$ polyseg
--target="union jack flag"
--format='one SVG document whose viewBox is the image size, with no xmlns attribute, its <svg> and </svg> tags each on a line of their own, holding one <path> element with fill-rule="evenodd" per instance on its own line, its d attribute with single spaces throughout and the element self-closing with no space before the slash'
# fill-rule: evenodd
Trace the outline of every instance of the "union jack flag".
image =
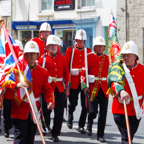
<svg viewBox="0 0 144 144">
<path fill-rule="evenodd" d="M 4 73 L 3 78 L 2 86 L 2 90 L 4 90 L 6 88 L 10 88 L 14 89 L 14 88 L 19 81 L 20 83 L 21 76 L 22 74 L 22 76 L 24 80 L 25 81 L 29 84 L 30 88 L 28 88 L 29 93 L 33 92 L 32 91 L 32 86 L 31 73 L 29 67 L 27 63 L 23 58 L 18 64 L 21 71 L 21 75 L 20 74 L 18 70 L 17 71 L 17 66 L 14 66 L 16 67 L 10 69 L 8 72 Z M 28 102 L 25 91 L 23 88 L 19 88 L 16 92 L 14 97 L 15 99 L 15 101 L 18 106 L 20 105 L 22 101 Z M 3 92 L 4 94 L 4 91 Z"/>
<path fill-rule="evenodd" d="M 112 12 L 111 11 L 109 22 L 109 37 L 112 37 L 112 35 L 116 30 L 116 26 L 115 19 Z"/>
<path fill-rule="evenodd" d="M 11 68 L 15 66 L 15 62 L 13 56 L 9 47 L 8 42 L 4 33 L 3 27 L 1 30 L 0 48 L 0 86 L 3 82 L 4 78 L 3 78 L 6 72 L 8 72 Z M 7 33 L 11 42 L 11 44 L 18 60 L 18 61 L 22 59 L 23 55 L 21 50 L 20 49 L 18 45 L 13 39 L 8 32 L 7 30 Z"/>
<path fill-rule="evenodd" d="M 110 52 L 110 48 L 113 42 L 118 41 L 117 38 L 117 36 L 116 31 L 117 31 L 116 26 L 115 19 L 112 12 L 110 13 L 109 22 L 109 26 L 108 33 L 106 41 L 105 54 L 107 54 L 109 57 Z"/>
</svg>

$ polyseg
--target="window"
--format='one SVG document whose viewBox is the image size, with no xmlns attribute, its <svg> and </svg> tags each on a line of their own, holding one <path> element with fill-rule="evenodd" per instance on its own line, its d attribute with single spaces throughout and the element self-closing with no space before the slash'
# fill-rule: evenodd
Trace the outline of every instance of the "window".
<svg viewBox="0 0 144 144">
<path fill-rule="evenodd" d="M 52 4 L 53 0 L 42 0 L 42 10 L 52 10 Z"/>
<path fill-rule="evenodd" d="M 55 30 L 55 34 L 60 37 L 62 41 L 62 45 L 63 45 L 60 50 L 64 55 L 68 47 L 73 46 L 72 37 L 72 33 L 73 35 L 73 40 L 75 38 L 76 30 L 74 29 L 57 29 L 59 30 Z M 60 34 L 60 35 L 57 34 L 61 33 Z"/>
<path fill-rule="evenodd" d="M 22 43 L 24 47 L 25 45 L 28 41 L 28 38 L 31 39 L 35 37 L 39 37 L 39 31 L 37 30 L 33 30 L 28 32 L 25 30 L 21 30 L 23 31 L 19 31 L 18 38 Z"/>
<path fill-rule="evenodd" d="M 79 0 L 79 2 L 82 7 L 91 6 L 95 6 L 95 0 Z"/>
</svg>

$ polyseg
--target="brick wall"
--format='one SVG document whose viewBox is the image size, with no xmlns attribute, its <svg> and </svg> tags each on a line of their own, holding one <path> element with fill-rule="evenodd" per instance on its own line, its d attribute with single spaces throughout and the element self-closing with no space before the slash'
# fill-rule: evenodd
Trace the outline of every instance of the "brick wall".
<svg viewBox="0 0 144 144">
<path fill-rule="evenodd" d="M 144 0 L 127 0 L 127 41 L 131 40 L 133 41 L 137 44 L 139 53 L 139 59 L 140 63 L 143 63 L 143 37 L 144 19 Z M 125 41 L 125 12 L 121 10 L 121 8 L 125 9 L 125 0 L 117 0 L 117 17 L 116 21 L 117 25 L 117 29 L 118 39 L 121 46 L 122 47 L 124 45 Z"/>
</svg>

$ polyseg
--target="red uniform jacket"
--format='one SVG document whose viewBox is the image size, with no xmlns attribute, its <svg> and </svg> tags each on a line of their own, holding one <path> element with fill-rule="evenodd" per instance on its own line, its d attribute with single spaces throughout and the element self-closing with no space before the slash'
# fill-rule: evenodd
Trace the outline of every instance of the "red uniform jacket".
<svg viewBox="0 0 144 144">
<path fill-rule="evenodd" d="M 88 54 L 87 61 L 88 59 L 88 75 L 95 75 L 93 76 L 98 77 L 98 73 L 100 66 L 100 65 L 102 58 L 102 54 L 101 56 L 97 56 L 95 53 L 92 53 Z M 108 74 L 109 62 L 108 56 L 104 54 L 105 56 L 105 58 L 102 71 L 101 74 L 101 78 L 107 78 Z M 96 96 L 97 96 L 100 86 L 102 90 L 107 98 L 108 98 L 109 94 L 108 96 L 106 93 L 108 89 L 108 87 L 107 80 L 99 80 L 99 84 L 98 84 Z M 91 98 L 91 94 L 94 88 L 95 84 L 95 82 L 93 83 L 89 83 L 89 95 Z M 81 81 L 82 79 L 82 84 L 83 82 L 86 86 L 85 68 L 84 70 L 83 68 L 82 72 L 81 77 L 82 75 Z M 85 64 L 82 66 L 85 67 Z"/>
<path fill-rule="evenodd" d="M 10 89 L 11 88 L 6 88 L 6 90 L 4 94 L 4 99 L 13 100 L 14 98 L 14 92 L 15 94 L 14 90 Z"/>
<path fill-rule="evenodd" d="M 76 45 L 74 48 L 75 49 L 73 58 L 72 67 L 74 69 L 82 69 L 82 68 L 84 61 L 84 49 L 80 49 L 76 48 Z M 79 75 L 76 76 L 72 75 L 71 76 L 71 89 L 77 89 L 79 85 L 80 81 L 80 77 L 81 73 L 80 71 Z M 72 51 L 73 48 L 72 47 L 69 47 L 66 52 L 65 55 L 66 61 L 67 59 L 68 68 L 70 68 L 71 59 Z M 87 48 L 87 53 L 90 53 L 91 51 L 91 49 L 89 48 Z"/>
<path fill-rule="evenodd" d="M 36 65 L 36 67 L 32 69 L 31 70 L 31 77 L 33 89 L 34 96 L 35 98 L 39 98 L 42 91 L 43 91 L 45 95 L 45 99 L 47 103 L 52 102 L 54 105 L 55 103 L 54 96 L 54 92 L 52 88 L 48 82 L 48 73 L 45 69 L 38 65 Z M 20 119 L 24 120 L 27 119 L 29 113 L 31 109 L 29 103 L 24 101 L 23 100 L 20 106 L 16 105 L 15 100 L 13 100 L 12 105 L 11 117 L 14 118 Z M 10 88 L 14 89 L 17 83 L 15 82 L 13 84 L 12 82 Z M 40 103 L 38 100 L 36 103 L 38 110 L 40 107 Z M 22 64 L 20 61 L 19 65 L 21 68 L 21 64 Z"/>
<path fill-rule="evenodd" d="M 46 50 L 47 52 L 46 45 L 46 41 L 45 44 L 45 48 L 44 45 L 44 39 L 43 41 L 40 37 L 38 38 L 33 38 L 32 41 L 34 41 L 38 44 L 40 53 L 39 58 L 43 55 L 45 51 L 44 52 L 43 46 Z"/>
<path fill-rule="evenodd" d="M 70 85 L 69 82 L 70 84 L 70 79 L 68 67 L 64 56 L 62 54 L 58 53 L 57 54 L 55 57 L 53 57 L 49 54 L 46 55 L 46 60 L 45 67 L 48 71 L 49 76 L 57 78 L 63 78 L 64 81 L 65 79 L 65 83 L 66 87 Z M 58 88 L 59 92 L 64 92 L 64 89 L 62 81 L 58 81 L 56 82 L 52 81 L 50 84 L 53 88 L 54 91 L 55 89 L 55 85 Z M 39 63 L 41 66 L 43 62 L 43 55 L 39 60 L 38 64 Z"/>
<path fill-rule="evenodd" d="M 140 64 L 136 64 L 138 65 L 134 68 L 128 70 L 130 70 L 130 73 L 133 79 L 133 83 L 134 82 L 138 97 L 139 96 L 140 96 L 144 94 L 144 87 L 143 89 L 144 81 L 144 66 Z M 119 103 L 119 102 L 117 97 L 114 97 L 112 107 L 112 113 L 115 114 L 123 114 L 123 115 L 125 114 L 124 109 L 124 108 L 123 104 Z M 134 106 L 133 100 L 132 99 L 128 105 L 127 103 L 127 107 L 128 115 L 131 116 L 136 116 Z M 130 89 L 127 81 L 125 77 L 125 80 L 126 84 L 124 88 L 127 93 L 132 97 L 131 91 Z M 140 107 L 142 105 L 143 99 L 143 98 L 139 100 Z"/>
</svg>

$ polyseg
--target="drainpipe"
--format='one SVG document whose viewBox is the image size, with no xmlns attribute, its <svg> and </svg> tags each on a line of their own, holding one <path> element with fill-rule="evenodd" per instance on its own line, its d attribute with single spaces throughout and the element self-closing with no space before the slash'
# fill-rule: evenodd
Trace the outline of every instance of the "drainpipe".
<svg viewBox="0 0 144 144">
<path fill-rule="evenodd" d="M 127 0 L 125 0 L 125 42 L 127 42 Z"/>
<path fill-rule="evenodd" d="M 11 37 L 12 35 L 12 0 L 11 1 Z"/>
</svg>

